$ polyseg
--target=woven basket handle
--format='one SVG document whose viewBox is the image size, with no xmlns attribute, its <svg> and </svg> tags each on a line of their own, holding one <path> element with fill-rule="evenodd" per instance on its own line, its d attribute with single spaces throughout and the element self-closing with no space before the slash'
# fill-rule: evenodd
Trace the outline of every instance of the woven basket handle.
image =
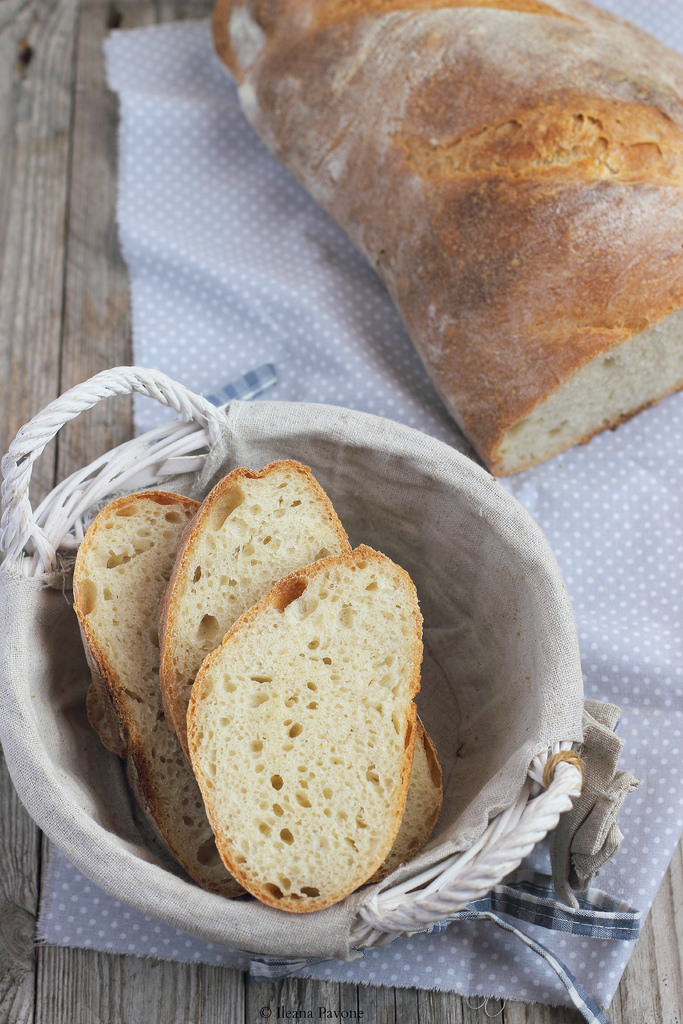
<svg viewBox="0 0 683 1024">
<path fill-rule="evenodd" d="M 43 568 L 51 572 L 56 566 L 56 547 L 36 521 L 29 497 L 29 486 L 33 464 L 62 426 L 103 399 L 119 395 L 137 393 L 145 395 L 175 410 L 184 423 L 195 421 L 207 430 L 210 444 L 214 441 L 226 417 L 204 398 L 190 391 L 161 372 L 147 368 L 120 366 L 100 373 L 68 390 L 48 405 L 19 430 L 2 461 L 2 485 L 0 499 L 0 551 L 4 552 L 7 564 L 19 560 L 28 543 L 32 542 L 36 556 Z"/>
</svg>

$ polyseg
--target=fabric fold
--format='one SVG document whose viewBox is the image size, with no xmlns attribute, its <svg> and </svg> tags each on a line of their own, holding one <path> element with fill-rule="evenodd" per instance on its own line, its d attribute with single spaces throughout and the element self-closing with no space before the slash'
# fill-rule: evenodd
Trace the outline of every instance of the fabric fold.
<svg viewBox="0 0 683 1024">
<path fill-rule="evenodd" d="M 582 791 L 570 811 L 565 812 L 549 840 L 554 888 L 558 899 L 572 907 L 579 905 L 573 890 L 586 890 L 605 863 L 615 856 L 624 838 L 616 819 L 627 795 L 638 788 L 639 782 L 630 772 L 616 767 L 625 743 L 614 733 L 620 718 L 620 709 L 613 704 L 586 699 L 584 706 L 584 736 L 581 751 L 584 766 Z"/>
</svg>

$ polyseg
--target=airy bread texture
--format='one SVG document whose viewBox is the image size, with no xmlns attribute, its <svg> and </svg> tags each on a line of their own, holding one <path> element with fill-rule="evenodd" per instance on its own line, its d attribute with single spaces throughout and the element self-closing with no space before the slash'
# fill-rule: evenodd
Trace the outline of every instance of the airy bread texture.
<svg viewBox="0 0 683 1024">
<path fill-rule="evenodd" d="M 368 881 L 374 883 L 383 879 L 394 870 L 417 855 L 427 841 L 436 824 L 442 804 L 443 796 L 442 774 L 434 745 L 418 716 L 412 768 L 401 825 L 393 846 L 384 863 Z"/>
<path fill-rule="evenodd" d="M 216 52 L 237 82 L 244 113 L 266 144 L 342 227 L 385 282 L 410 335 L 450 413 L 493 473 L 508 474 L 526 468 L 623 421 L 683 384 L 683 58 L 631 24 L 580 0 L 220 0 L 212 18 Z"/>
<path fill-rule="evenodd" d="M 174 729 L 189 759 L 186 716 L 193 681 L 205 657 L 218 646 L 232 624 L 279 580 L 289 573 L 326 556 L 351 551 L 348 539 L 330 501 L 308 468 L 292 460 L 277 460 L 257 472 L 243 468 L 235 469 L 214 487 L 202 504 L 183 539 L 162 604 L 159 630 L 161 655 L 160 680 L 164 706 L 170 727 Z"/>
<path fill-rule="evenodd" d="M 327 558 L 286 577 L 236 622 L 220 646 L 204 662 L 196 678 L 188 710 L 188 734 L 192 763 L 224 863 L 245 888 L 265 903 L 294 912 L 315 911 L 342 899 L 378 871 L 394 842 L 402 819 L 414 753 L 416 710 L 413 698 L 419 689 L 422 652 L 422 621 L 415 588 L 407 573 L 383 555 L 363 545 L 350 554 Z"/>
<path fill-rule="evenodd" d="M 200 886 L 229 898 L 243 891 L 226 870 L 219 857 L 198 786 L 175 735 L 169 732 L 164 717 L 158 680 L 159 660 L 157 623 L 160 601 L 173 567 L 180 538 L 198 508 L 198 503 L 175 494 L 153 491 L 119 498 L 105 507 L 92 522 L 79 549 L 74 572 L 74 606 L 80 623 L 93 678 L 87 701 L 88 714 L 104 745 L 128 761 L 127 777 L 144 802 L 144 810 L 176 860 Z"/>
</svg>

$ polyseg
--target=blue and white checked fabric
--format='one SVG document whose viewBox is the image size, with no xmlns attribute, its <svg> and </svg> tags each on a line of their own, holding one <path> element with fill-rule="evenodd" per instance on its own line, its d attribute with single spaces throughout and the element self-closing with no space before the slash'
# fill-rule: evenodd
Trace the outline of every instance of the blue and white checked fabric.
<svg viewBox="0 0 683 1024">
<path fill-rule="evenodd" d="M 550 877 L 531 871 L 519 871 L 510 876 L 505 883 L 497 886 L 486 896 L 468 905 L 467 912 L 483 910 L 516 918 L 523 921 L 552 930 L 590 937 L 628 941 L 637 939 L 640 928 L 640 912 L 635 910 L 626 902 L 613 897 L 595 888 L 574 894 L 579 904 L 578 908 L 573 908 L 560 903 L 554 898 Z"/>
<path fill-rule="evenodd" d="M 255 398 L 264 391 L 278 382 L 275 367 L 272 363 L 266 363 L 250 371 L 225 385 L 218 391 L 205 396 L 208 401 L 217 406 L 222 406 L 235 399 L 248 400 Z"/>
<path fill-rule="evenodd" d="M 548 876 L 528 871 L 520 871 L 492 890 L 485 896 L 469 904 L 466 908 L 452 916 L 449 920 L 469 920 L 486 919 L 512 934 L 543 959 L 555 972 L 566 988 L 572 1002 L 589 1024 L 609 1024 L 608 1019 L 579 983 L 575 977 L 555 954 L 506 919 L 511 917 L 554 931 L 560 931 L 600 939 L 635 940 L 639 934 L 641 913 L 625 902 L 596 889 L 591 889 L 575 894 L 579 904 L 578 908 L 571 908 L 557 902 L 553 894 L 552 881 Z M 445 921 L 434 927 L 434 931 L 442 930 L 450 923 Z"/>
<path fill-rule="evenodd" d="M 538 872 L 520 869 L 483 897 L 470 903 L 467 907 L 428 929 L 434 934 L 444 931 L 452 921 L 487 919 L 516 937 L 550 966 L 566 988 L 572 1002 L 589 1024 L 609 1024 L 608 1019 L 579 983 L 575 977 L 555 954 L 508 920 L 512 918 L 548 929 L 599 939 L 631 941 L 639 936 L 641 913 L 625 902 L 594 888 L 575 894 L 579 905 L 576 909 L 559 903 L 554 896 L 551 877 Z M 305 966 L 322 962 L 318 960 L 291 960 L 256 956 L 251 962 L 250 970 L 251 976 L 271 980 L 290 975 Z"/>
</svg>

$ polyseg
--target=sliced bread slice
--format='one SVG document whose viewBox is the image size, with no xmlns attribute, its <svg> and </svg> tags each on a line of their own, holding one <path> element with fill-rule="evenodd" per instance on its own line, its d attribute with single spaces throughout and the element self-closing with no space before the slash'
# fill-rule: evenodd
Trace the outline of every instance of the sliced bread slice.
<svg viewBox="0 0 683 1024">
<path fill-rule="evenodd" d="M 442 773 L 433 743 L 418 716 L 413 763 L 401 826 L 388 856 L 369 882 L 374 883 L 382 880 L 397 868 L 413 859 L 426 843 L 435 826 L 441 809 L 443 796 Z"/>
<path fill-rule="evenodd" d="M 90 724 L 97 733 L 102 744 L 109 750 L 124 760 L 128 755 L 128 745 L 119 719 L 114 710 L 107 692 L 105 684 L 93 659 L 89 658 L 92 681 L 86 695 L 86 712 Z M 89 649 L 84 639 L 85 650 L 89 655 Z"/>
<path fill-rule="evenodd" d="M 230 872 L 259 900 L 285 910 L 306 913 L 338 902 L 373 875 L 390 852 L 401 823 L 411 771 L 416 729 L 416 709 L 413 698 L 419 689 L 422 652 L 422 622 L 415 587 L 407 573 L 379 552 L 362 545 L 351 553 L 322 560 L 284 578 L 236 622 L 220 646 L 204 662 L 196 678 L 188 710 L 188 730 L 191 759 L 221 855 Z"/>
<path fill-rule="evenodd" d="M 156 491 L 122 497 L 108 504 L 94 519 L 79 549 L 74 572 L 74 605 L 81 627 L 93 679 L 87 700 L 88 714 L 104 745 L 128 761 L 128 778 L 134 777 L 145 811 L 177 861 L 200 886 L 228 897 L 243 891 L 226 870 L 217 852 L 199 789 L 175 735 L 168 730 L 163 713 L 158 677 L 159 656 L 157 626 L 160 600 L 171 573 L 182 533 L 198 508 L 198 503 L 176 494 Z"/>
<path fill-rule="evenodd" d="M 189 759 L 186 717 L 192 684 L 205 657 L 218 646 L 232 624 L 282 577 L 321 558 L 350 551 L 349 541 L 329 499 L 308 468 L 292 460 L 279 460 L 256 472 L 243 468 L 235 469 L 215 486 L 203 502 L 184 539 L 163 602 L 159 629 L 161 653 L 160 683 L 166 716 Z"/>
</svg>

